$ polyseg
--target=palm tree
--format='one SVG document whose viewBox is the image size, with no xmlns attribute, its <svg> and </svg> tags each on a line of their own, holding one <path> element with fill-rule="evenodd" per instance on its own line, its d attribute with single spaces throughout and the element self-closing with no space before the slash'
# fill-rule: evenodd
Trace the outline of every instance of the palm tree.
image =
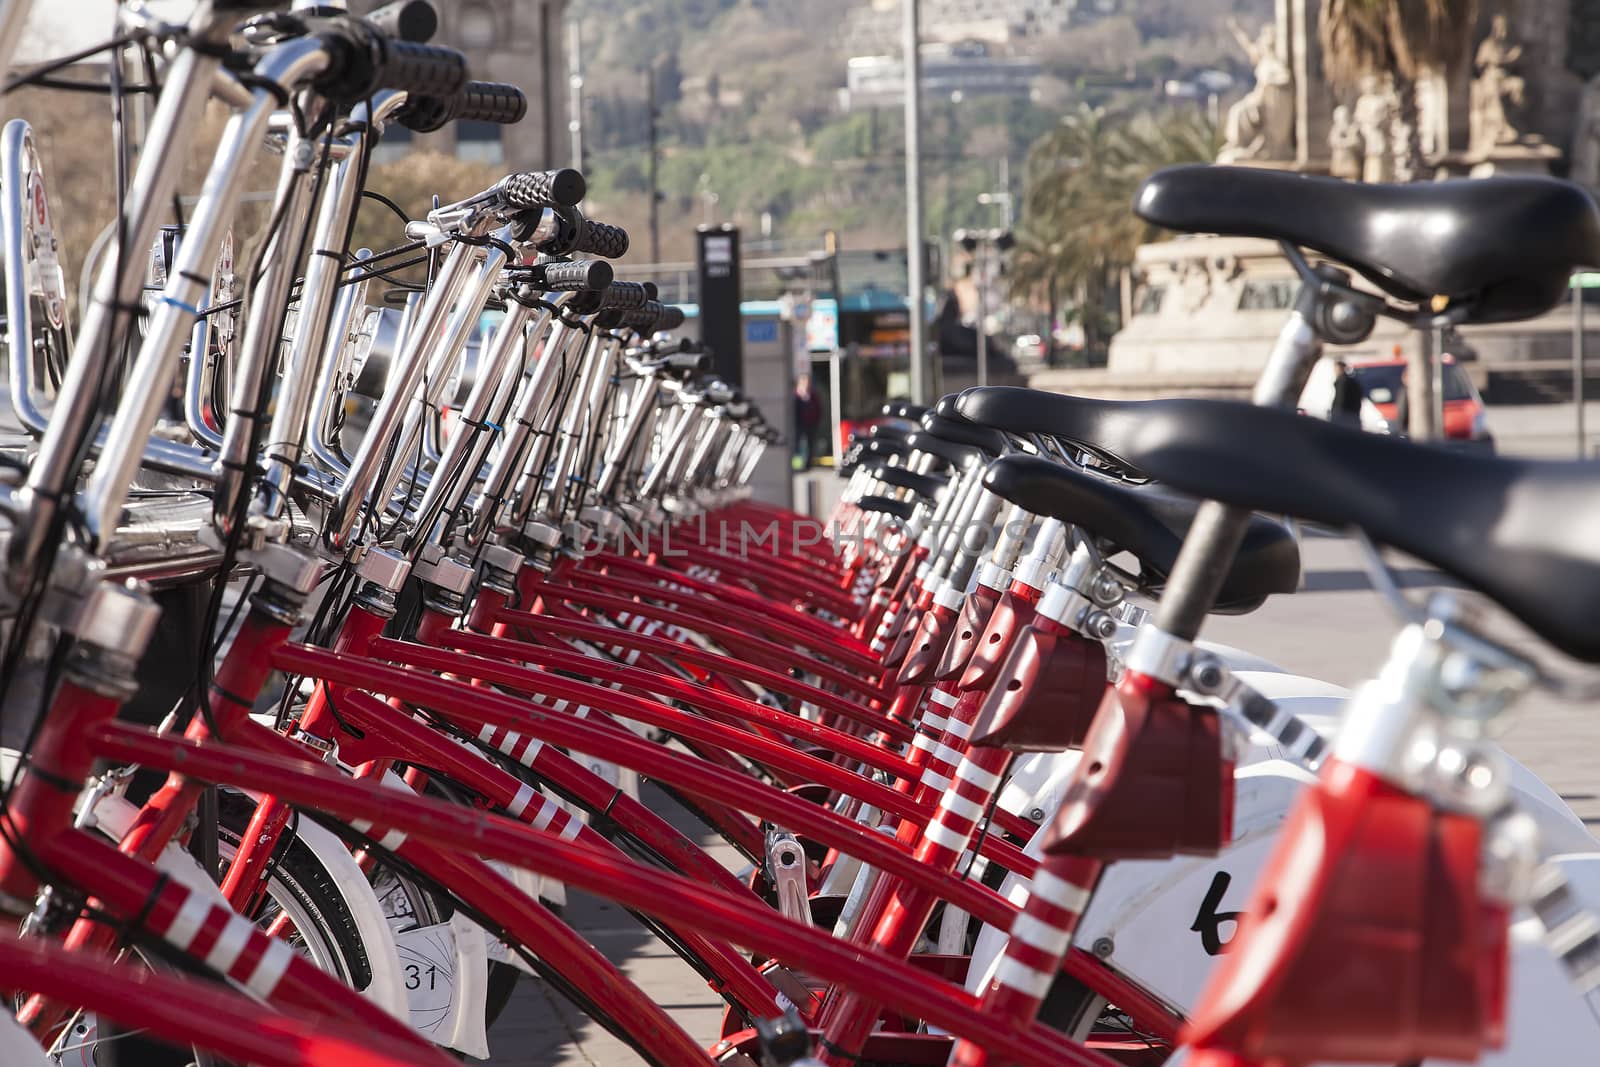
<svg viewBox="0 0 1600 1067">
<path fill-rule="evenodd" d="M 1118 114 L 1081 104 L 1031 147 L 1025 167 L 1026 190 L 1010 275 L 1012 292 L 1035 299 L 1048 296 L 1054 317 L 1056 292 L 1067 294 L 1075 308 L 1089 349 L 1097 348 L 1108 337 L 1113 323 L 1104 308 L 1121 269 L 1133 262 L 1135 250 L 1158 235 L 1128 209 L 1139 184 L 1150 172 L 1170 164 L 1213 160 L 1218 146 L 1214 127 L 1198 112 Z"/>
<path fill-rule="evenodd" d="M 1392 77 L 1402 122 L 1409 135 L 1402 154 L 1395 161 L 1403 174 L 1421 175 L 1422 167 L 1416 89 L 1419 79 L 1458 66 L 1466 57 L 1478 14 L 1478 0 L 1321 0 L 1319 30 L 1325 72 L 1336 85 L 1355 86 L 1365 75 Z"/>
</svg>

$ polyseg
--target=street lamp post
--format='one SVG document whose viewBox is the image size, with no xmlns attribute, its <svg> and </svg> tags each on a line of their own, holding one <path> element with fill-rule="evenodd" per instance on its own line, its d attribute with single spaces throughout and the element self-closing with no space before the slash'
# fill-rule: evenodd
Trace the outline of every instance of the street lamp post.
<svg viewBox="0 0 1600 1067">
<path fill-rule="evenodd" d="M 903 0 L 903 38 L 907 251 L 909 314 L 909 369 L 911 400 L 924 405 L 929 399 L 929 390 L 924 312 L 925 277 L 921 159 L 921 81 L 919 0 Z"/>
<path fill-rule="evenodd" d="M 976 328 L 977 384 L 981 387 L 988 384 L 988 341 L 986 325 L 988 310 L 987 287 L 991 251 L 1002 254 L 1014 246 L 1014 239 L 1009 229 L 963 230 L 955 231 L 954 240 L 974 258 L 974 274 L 976 289 Z"/>
</svg>

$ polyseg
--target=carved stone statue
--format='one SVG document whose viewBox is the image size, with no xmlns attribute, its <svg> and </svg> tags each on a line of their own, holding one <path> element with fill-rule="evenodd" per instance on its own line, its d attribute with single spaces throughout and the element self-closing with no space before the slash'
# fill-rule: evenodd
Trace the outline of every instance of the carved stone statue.
<svg viewBox="0 0 1600 1067">
<path fill-rule="evenodd" d="M 1391 181 L 1406 182 L 1416 180 L 1419 176 L 1415 167 L 1411 149 L 1415 130 L 1412 124 L 1406 120 L 1404 111 L 1396 105 L 1391 112 L 1389 134 L 1392 172 Z"/>
<path fill-rule="evenodd" d="M 1349 107 L 1345 105 L 1338 105 L 1333 109 L 1329 137 L 1330 159 L 1330 173 L 1335 177 L 1359 181 L 1363 176 L 1362 153 L 1363 139 L 1361 131 L 1356 124 Z"/>
<path fill-rule="evenodd" d="M 1570 151 L 1570 176 L 1572 180 L 1593 189 L 1600 185 L 1600 73 L 1587 80 L 1580 103 Z"/>
<path fill-rule="evenodd" d="M 1397 107 L 1392 85 L 1388 79 L 1369 74 L 1363 76 L 1359 83 L 1360 93 L 1354 106 L 1353 121 L 1361 139 L 1362 158 L 1361 179 L 1370 182 L 1392 181 L 1394 155 L 1391 149 L 1391 131 Z"/>
<path fill-rule="evenodd" d="M 1521 46 L 1510 41 L 1508 22 L 1504 15 L 1498 14 L 1492 18 L 1490 35 L 1479 45 L 1474 61 L 1474 79 L 1471 86 L 1469 152 L 1474 155 L 1487 155 L 1497 147 L 1517 143 L 1521 136 L 1508 115 L 1507 105 L 1520 106 L 1524 98 L 1525 80 L 1510 69 L 1522 54 Z"/>
<path fill-rule="evenodd" d="M 1295 109 L 1293 75 L 1272 23 L 1264 25 L 1255 40 L 1251 39 L 1231 17 L 1227 25 L 1254 67 L 1255 83 L 1251 90 L 1229 109 L 1224 126 L 1225 142 L 1217 162 L 1277 161 L 1293 159 Z"/>
</svg>

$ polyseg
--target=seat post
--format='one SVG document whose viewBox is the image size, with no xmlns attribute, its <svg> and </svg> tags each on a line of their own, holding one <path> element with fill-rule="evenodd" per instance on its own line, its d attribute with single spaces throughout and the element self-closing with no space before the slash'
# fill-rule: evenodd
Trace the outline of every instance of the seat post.
<svg viewBox="0 0 1600 1067">
<path fill-rule="evenodd" d="M 1212 501 L 1202 502 L 1176 559 L 1153 622 L 1158 629 L 1185 641 L 1194 640 L 1214 603 L 1245 534 L 1251 512 Z M 1295 406 L 1311 368 L 1321 354 L 1322 340 L 1311 324 L 1317 320 L 1317 304 L 1327 297 L 1316 288 L 1302 283 L 1294 308 L 1279 334 L 1268 362 L 1252 393 L 1252 400 L 1256 405 L 1291 408 Z"/>
</svg>

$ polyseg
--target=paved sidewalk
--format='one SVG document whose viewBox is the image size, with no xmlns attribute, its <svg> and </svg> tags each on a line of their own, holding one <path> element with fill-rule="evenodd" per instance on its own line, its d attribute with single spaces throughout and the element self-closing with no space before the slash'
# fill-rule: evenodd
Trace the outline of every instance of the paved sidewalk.
<svg viewBox="0 0 1600 1067">
<path fill-rule="evenodd" d="M 565 918 L 657 1002 L 667 1008 L 679 1024 L 698 1041 L 707 1047 L 719 1038 L 723 1005 L 699 976 L 639 925 L 632 915 L 614 904 L 569 891 Z M 628 1046 L 580 1014 L 565 999 L 539 981 L 524 975 L 503 1015 L 488 1033 L 494 1067 L 620 1067 L 641 1062 Z M 718 839 L 713 845 L 706 829 L 657 788 L 647 785 L 642 793 L 647 803 L 734 871 L 747 865 L 743 857 Z"/>
</svg>

